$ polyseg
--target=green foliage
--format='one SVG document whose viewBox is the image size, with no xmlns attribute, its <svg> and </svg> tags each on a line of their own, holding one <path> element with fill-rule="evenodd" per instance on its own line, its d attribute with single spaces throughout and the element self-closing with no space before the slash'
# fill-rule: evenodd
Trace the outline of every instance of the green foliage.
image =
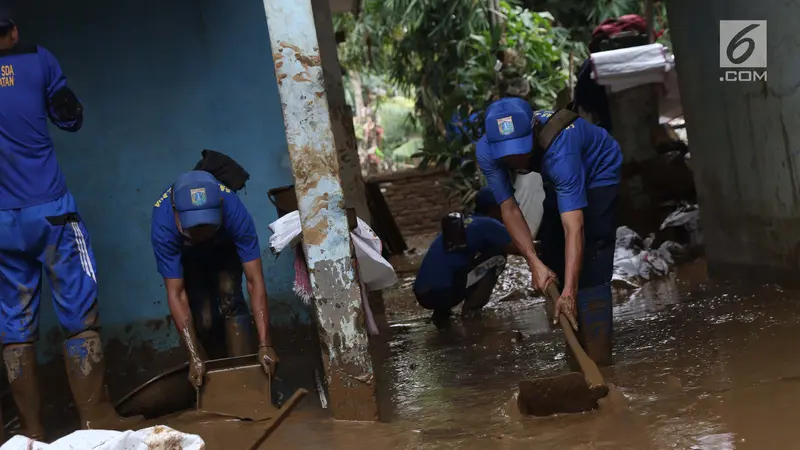
<svg viewBox="0 0 800 450">
<path fill-rule="evenodd" d="M 383 103 L 379 111 L 380 121 L 385 130 L 384 149 L 394 160 L 406 160 L 411 153 L 424 166 L 432 165 L 447 168 L 455 172 L 452 182 L 456 192 L 470 200 L 470 191 L 479 187 L 482 182 L 475 159 L 474 141 L 482 124 L 479 116 L 475 122 L 464 122 L 471 113 L 483 111 L 490 102 L 509 90 L 509 86 L 522 91 L 535 108 L 553 108 L 557 93 L 567 86 L 571 55 L 576 71 L 587 54 L 585 45 L 593 28 L 604 19 L 631 13 L 643 14 L 644 0 L 446 0 L 364 0 L 360 17 L 347 14 L 334 18 L 335 29 L 347 33 L 347 39 L 339 48 L 340 62 L 349 71 L 358 71 L 363 79 L 380 79 L 386 85 L 395 86 L 398 92 L 386 94 L 414 97 L 414 114 L 403 116 L 396 104 Z M 666 18 L 661 2 L 656 2 L 657 17 Z M 492 3 L 500 6 L 493 12 L 490 7 Z M 549 11 L 553 13 L 538 13 L 533 11 Z M 452 124 L 454 118 L 461 122 Z"/>
<path fill-rule="evenodd" d="M 445 1 L 407 0 L 365 0 L 361 16 L 357 19 L 349 14 L 335 18 L 335 28 L 347 34 L 347 41 L 339 46 L 340 61 L 347 70 L 373 75 L 383 75 L 402 90 L 409 92 L 415 101 L 413 121 L 398 123 L 400 114 L 397 108 L 382 106 L 380 121 L 385 130 L 384 149 L 389 149 L 406 136 L 421 136 L 391 153 L 403 159 L 410 149 L 422 149 L 415 154 L 422 166 L 434 165 L 447 168 L 458 173 L 453 179 L 457 192 L 468 191 L 480 185 L 480 177 L 475 158 L 474 144 L 481 121 L 451 125 L 453 118 L 468 117 L 471 113 L 482 110 L 510 84 L 526 93 L 526 97 L 537 108 L 552 107 L 558 92 L 567 85 L 570 51 L 578 62 L 586 54 L 583 45 L 570 42 L 568 30 L 552 26 L 553 17 L 546 13 L 535 13 L 509 0 L 499 1 L 499 11 L 491 12 L 488 0 L 451 0 Z"/>
<path fill-rule="evenodd" d="M 391 157 L 396 162 L 410 162 L 415 154 L 422 150 L 424 142 L 422 137 L 417 136 L 409 139 L 403 144 L 393 150 Z"/>
<path fill-rule="evenodd" d="M 428 60 L 447 62 L 442 64 L 423 65 L 416 75 L 422 84 L 418 91 L 418 113 L 423 126 L 425 140 L 422 151 L 418 155 L 421 167 L 431 165 L 447 168 L 455 173 L 451 181 L 454 194 L 462 196 L 462 200 L 472 199 L 470 193 L 481 186 L 482 181 L 475 158 L 474 142 L 482 125 L 480 114 L 472 124 L 462 121 L 472 113 L 482 111 L 512 85 L 528 99 L 535 108 L 552 108 L 558 92 L 567 86 L 570 50 L 578 61 L 586 55 L 583 46 L 570 42 L 568 31 L 551 26 L 552 17 L 546 13 L 536 13 L 502 0 L 500 4 L 501 25 L 493 27 L 488 20 L 475 18 L 475 23 L 450 24 L 446 31 L 466 38 L 451 39 L 452 46 L 432 47 L 426 44 L 420 51 Z M 461 133 L 444 133 L 453 118 L 462 118 L 461 122 L 454 125 Z M 480 11 L 484 16 L 483 2 L 475 3 L 473 12 Z M 497 71 L 498 56 L 503 60 L 502 70 Z M 405 65 L 402 73 L 405 77 L 409 68 Z"/>
<path fill-rule="evenodd" d="M 413 117 L 414 109 L 414 102 L 407 98 L 398 96 L 385 99 L 380 102 L 377 110 L 378 122 L 384 130 L 383 143 L 383 147 L 391 158 L 397 148 L 405 144 L 409 139 L 419 135 L 417 124 Z"/>
</svg>

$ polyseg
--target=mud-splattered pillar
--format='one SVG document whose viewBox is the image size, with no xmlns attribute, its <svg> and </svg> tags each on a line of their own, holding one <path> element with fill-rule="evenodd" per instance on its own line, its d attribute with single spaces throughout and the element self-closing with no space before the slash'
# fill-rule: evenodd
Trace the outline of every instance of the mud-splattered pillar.
<svg viewBox="0 0 800 450">
<path fill-rule="evenodd" d="M 315 302 L 325 363 L 331 408 L 335 418 L 347 420 L 378 420 L 378 413 L 373 372 L 359 289 L 351 259 L 350 237 L 339 173 L 339 167 L 323 77 L 311 0 L 264 0 L 275 70 L 283 113 L 287 140 L 295 182 L 304 246 Z"/>
<path fill-rule="evenodd" d="M 347 207 L 355 208 L 358 217 L 368 223 L 372 222 L 368 206 L 364 179 L 362 175 L 355 132 L 353 125 L 353 114 L 346 102 L 343 84 L 342 68 L 339 61 L 337 45 L 332 18 L 330 0 L 311 0 L 314 16 L 321 60 L 321 66 L 324 74 L 325 88 L 339 163 L 341 180 Z"/>
</svg>

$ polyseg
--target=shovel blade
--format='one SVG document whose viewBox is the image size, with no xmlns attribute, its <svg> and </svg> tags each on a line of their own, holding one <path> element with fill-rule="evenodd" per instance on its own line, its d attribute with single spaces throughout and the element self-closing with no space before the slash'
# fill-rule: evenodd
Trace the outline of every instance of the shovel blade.
<svg viewBox="0 0 800 450">
<path fill-rule="evenodd" d="M 577 413 L 595 410 L 599 407 L 596 398 L 589 388 L 583 375 L 575 371 L 568 374 L 544 378 L 519 381 L 519 393 L 517 403 L 520 413 L 525 415 L 544 416 L 560 413 Z"/>
<path fill-rule="evenodd" d="M 244 357 L 238 357 L 207 361 L 205 379 L 203 384 L 198 392 L 197 409 L 202 411 L 230 417 L 255 421 L 261 421 L 275 417 L 278 413 L 278 409 L 272 404 L 270 384 L 270 379 L 257 362 L 255 355 L 248 355 Z"/>
</svg>

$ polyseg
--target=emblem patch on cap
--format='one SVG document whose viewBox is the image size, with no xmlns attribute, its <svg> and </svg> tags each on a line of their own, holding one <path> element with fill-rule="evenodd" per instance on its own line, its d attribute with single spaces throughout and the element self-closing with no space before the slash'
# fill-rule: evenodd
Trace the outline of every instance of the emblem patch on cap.
<svg viewBox="0 0 800 450">
<path fill-rule="evenodd" d="M 191 189 L 190 191 L 191 201 L 194 206 L 201 206 L 207 203 L 207 197 L 205 188 L 199 188 L 197 189 Z"/>
<path fill-rule="evenodd" d="M 498 128 L 501 135 L 508 135 L 513 134 L 515 130 L 513 121 L 511 116 L 497 119 Z"/>
</svg>

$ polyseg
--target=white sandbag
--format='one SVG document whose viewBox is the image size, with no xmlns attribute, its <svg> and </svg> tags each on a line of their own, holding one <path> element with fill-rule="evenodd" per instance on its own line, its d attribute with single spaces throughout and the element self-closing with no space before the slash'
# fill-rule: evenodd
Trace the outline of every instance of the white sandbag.
<svg viewBox="0 0 800 450">
<path fill-rule="evenodd" d="M 616 240 L 615 249 L 622 249 L 631 250 L 637 252 L 643 250 L 644 246 L 642 238 L 633 230 L 625 226 L 620 226 L 616 232 Z"/>
<path fill-rule="evenodd" d="M 667 73 L 674 69 L 674 59 L 660 43 L 592 53 L 591 58 L 593 70 L 592 76 L 600 85 L 604 85 L 613 93 L 641 85 L 655 83 L 664 85 L 667 81 Z"/>
<path fill-rule="evenodd" d="M 79 430 L 61 438 L 50 444 L 34 441 L 26 437 L 17 435 L 12 438 L 3 445 L 0 450 L 82 450 L 86 449 L 99 450 L 157 450 L 161 449 L 180 450 L 200 450 L 205 448 L 205 442 L 197 435 L 182 433 L 166 426 L 159 425 L 135 431 L 131 430 L 123 432 L 104 430 Z"/>
<path fill-rule="evenodd" d="M 531 173 L 523 175 L 517 175 L 514 182 L 515 198 L 529 227 L 532 236 L 535 238 L 541 223 L 543 214 L 543 203 L 545 196 L 541 175 L 532 171 Z"/>
<path fill-rule="evenodd" d="M 653 241 L 654 235 L 644 241 L 636 232 L 625 226 L 617 228 L 616 243 L 614 257 L 614 270 L 612 280 L 628 282 L 632 285 L 636 285 L 635 280 L 648 280 L 668 274 L 674 262 L 673 252 L 679 252 L 683 249 L 679 244 L 669 241 L 664 242 L 657 250 L 650 249 L 650 245 Z"/>
<path fill-rule="evenodd" d="M 692 246 L 698 246 L 703 244 L 703 237 L 700 225 L 700 215 L 699 206 L 686 204 L 680 206 L 667 217 L 662 223 L 660 227 L 661 230 L 672 227 L 683 228 L 689 233 L 690 242 L 688 243 Z"/>
</svg>

